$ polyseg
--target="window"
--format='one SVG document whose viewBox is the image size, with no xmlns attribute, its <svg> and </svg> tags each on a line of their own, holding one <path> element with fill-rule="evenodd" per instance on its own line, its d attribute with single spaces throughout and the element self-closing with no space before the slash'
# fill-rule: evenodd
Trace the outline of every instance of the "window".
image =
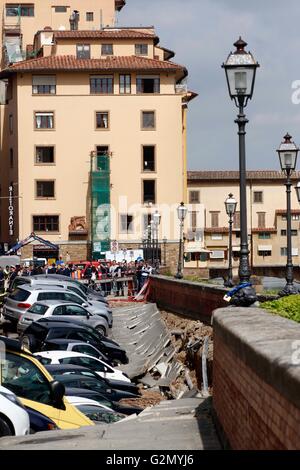
<svg viewBox="0 0 300 470">
<path fill-rule="evenodd" d="M 214 228 L 220 227 L 219 226 L 219 212 L 210 212 L 211 216 L 211 227 Z"/>
<path fill-rule="evenodd" d="M 225 257 L 225 251 L 223 250 L 212 250 L 210 254 L 210 259 L 224 259 Z"/>
<path fill-rule="evenodd" d="M 70 305 L 66 305 L 64 309 L 64 315 L 72 316 L 76 316 L 87 317 L 87 311 L 81 307 L 80 306 Z"/>
<path fill-rule="evenodd" d="M 45 76 L 37 75 L 32 77 L 32 93 L 35 94 L 56 94 L 56 77 L 54 76 Z"/>
<path fill-rule="evenodd" d="M 54 129 L 54 113 L 52 112 L 36 112 L 35 115 L 35 129 L 39 130 L 40 129 Z"/>
<path fill-rule="evenodd" d="M 9 131 L 11 135 L 13 132 L 13 116 L 11 113 L 9 116 Z"/>
<path fill-rule="evenodd" d="M 136 44 L 135 47 L 135 55 L 148 55 L 148 45 L 146 44 Z"/>
<path fill-rule="evenodd" d="M 94 348 L 91 346 L 87 344 L 79 344 L 72 347 L 72 349 L 73 352 L 78 352 L 84 354 L 85 354 L 98 358 L 100 357 L 100 353 Z"/>
<path fill-rule="evenodd" d="M 201 192 L 197 191 L 192 190 L 194 191 L 189 191 L 189 203 L 191 204 L 196 203 L 200 203 L 200 193 Z"/>
<path fill-rule="evenodd" d="M 55 215 L 40 215 L 36 216 L 33 216 L 33 231 L 36 232 L 58 232 L 59 230 L 59 216 Z"/>
<path fill-rule="evenodd" d="M 93 22 L 94 20 L 94 12 L 86 12 L 86 21 L 89 22 Z"/>
<path fill-rule="evenodd" d="M 287 256 L 287 247 L 282 247 L 281 246 L 280 251 L 281 256 Z M 298 256 L 298 248 L 292 248 L 292 256 Z"/>
<path fill-rule="evenodd" d="M 298 233 L 297 229 L 292 229 L 291 232 L 291 236 L 297 236 L 298 234 Z M 287 230 L 283 229 L 281 231 L 281 236 L 287 236 Z"/>
<path fill-rule="evenodd" d="M 263 192 L 261 191 L 254 191 L 253 196 L 253 202 L 256 203 L 263 203 Z"/>
<path fill-rule="evenodd" d="M 137 86 L 137 93 L 141 93 L 145 94 L 149 93 L 150 94 L 156 93 L 160 93 L 160 78 L 158 77 L 144 76 L 138 76 L 136 80 Z"/>
<path fill-rule="evenodd" d="M 219 234 L 215 233 L 217 234 L 212 234 L 211 237 L 212 240 L 221 240 L 223 239 L 223 235 L 221 234 Z"/>
<path fill-rule="evenodd" d="M 52 146 L 37 146 L 35 149 L 35 163 L 38 164 L 53 164 L 54 162 L 54 147 Z"/>
<path fill-rule="evenodd" d="M 14 164 L 14 157 L 13 150 L 11 147 L 9 152 L 10 156 L 10 168 L 13 168 Z"/>
<path fill-rule="evenodd" d="M 235 213 L 233 217 L 233 228 L 235 229 L 239 229 L 240 227 L 240 212 L 239 211 L 235 212 Z M 236 235 L 237 237 L 237 234 Z"/>
<path fill-rule="evenodd" d="M 146 130 L 151 129 L 155 129 L 155 111 L 142 111 L 142 129 Z"/>
<path fill-rule="evenodd" d="M 155 180 L 143 180 L 143 203 L 155 203 L 156 202 Z"/>
<path fill-rule="evenodd" d="M 192 211 L 190 214 L 190 224 L 192 232 L 195 232 L 197 228 L 197 211 Z"/>
<path fill-rule="evenodd" d="M 39 198 L 54 198 L 55 196 L 55 182 L 53 181 L 36 181 L 36 197 Z"/>
<path fill-rule="evenodd" d="M 272 256 L 272 251 L 270 250 L 264 250 L 260 251 L 259 249 L 258 254 L 258 256 L 266 257 L 268 256 Z"/>
<path fill-rule="evenodd" d="M 52 404 L 52 395 L 49 383 L 37 366 L 23 356 L 18 355 L 6 352 L 5 357 L 3 360 L 2 373 L 2 385 L 12 391 L 19 397 L 48 405 Z"/>
<path fill-rule="evenodd" d="M 76 49 L 76 53 L 77 59 L 90 59 L 90 45 L 84 44 L 77 44 Z"/>
<path fill-rule="evenodd" d="M 96 112 L 96 129 L 108 129 L 109 127 L 109 113 L 107 112 Z"/>
<path fill-rule="evenodd" d="M 271 234 L 267 232 L 260 232 L 258 236 L 259 239 L 271 239 Z"/>
<path fill-rule="evenodd" d="M 120 233 L 133 233 L 133 216 L 131 215 L 125 214 L 121 214 L 120 217 Z"/>
<path fill-rule="evenodd" d="M 265 212 L 259 212 L 257 213 L 258 219 L 258 228 L 264 228 L 265 226 Z"/>
<path fill-rule="evenodd" d="M 131 92 L 131 76 L 130 74 L 126 74 L 126 75 L 121 74 L 119 77 L 119 90 L 120 94 L 130 94 Z"/>
<path fill-rule="evenodd" d="M 143 146 L 143 171 L 155 171 L 155 147 L 153 146 Z"/>
<path fill-rule="evenodd" d="M 113 55 L 113 44 L 102 44 L 101 49 L 101 55 Z"/>
<path fill-rule="evenodd" d="M 54 9 L 56 13 L 66 13 L 67 11 L 67 6 L 55 6 Z"/>
<path fill-rule="evenodd" d="M 113 92 L 113 77 L 111 76 L 99 76 L 97 77 L 91 77 L 90 80 L 90 93 L 93 94 L 112 94 Z"/>
<path fill-rule="evenodd" d="M 19 16 L 24 17 L 33 17 L 34 15 L 34 5 L 30 4 L 26 5 L 6 4 L 6 16 L 11 17 L 15 17 Z"/>
</svg>

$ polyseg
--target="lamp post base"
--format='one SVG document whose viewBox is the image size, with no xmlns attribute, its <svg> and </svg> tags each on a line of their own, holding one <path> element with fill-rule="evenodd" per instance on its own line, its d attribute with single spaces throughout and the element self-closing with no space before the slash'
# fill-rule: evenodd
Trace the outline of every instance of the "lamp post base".
<svg viewBox="0 0 300 470">
<path fill-rule="evenodd" d="M 247 307 L 251 306 L 258 300 L 256 292 L 254 288 L 250 286 L 248 286 L 240 289 L 233 295 L 231 301 L 231 305 L 233 305 L 241 307 Z"/>
<path fill-rule="evenodd" d="M 183 274 L 179 273 L 176 273 L 175 277 L 174 275 L 175 279 L 183 279 Z"/>
<path fill-rule="evenodd" d="M 299 294 L 299 292 L 297 288 L 292 284 L 287 283 L 285 287 L 280 291 L 278 295 L 281 297 L 283 297 L 285 296 Z"/>
<path fill-rule="evenodd" d="M 224 286 L 230 288 L 234 286 L 234 284 L 231 278 L 230 280 L 228 277 L 228 279 L 224 281 Z"/>
</svg>

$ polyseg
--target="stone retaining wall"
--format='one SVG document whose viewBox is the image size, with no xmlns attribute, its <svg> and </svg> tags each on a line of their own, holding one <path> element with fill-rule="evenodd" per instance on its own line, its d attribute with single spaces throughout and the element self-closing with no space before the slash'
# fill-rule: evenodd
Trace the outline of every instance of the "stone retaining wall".
<svg viewBox="0 0 300 470">
<path fill-rule="evenodd" d="M 227 443 L 233 449 L 300 449 L 300 325 L 292 321 L 268 313 L 258 308 L 230 308 L 217 310 L 213 316 L 214 338 L 213 387 L 213 400 L 215 416 Z"/>
</svg>

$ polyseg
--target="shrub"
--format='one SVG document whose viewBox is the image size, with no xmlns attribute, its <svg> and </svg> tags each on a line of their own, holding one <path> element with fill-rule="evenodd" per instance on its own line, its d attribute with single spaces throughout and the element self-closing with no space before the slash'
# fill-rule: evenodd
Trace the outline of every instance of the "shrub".
<svg viewBox="0 0 300 470">
<path fill-rule="evenodd" d="M 269 301 L 262 303 L 261 307 L 273 313 L 289 319 L 300 323 L 300 295 L 292 295 L 284 297 L 277 300 Z"/>
</svg>

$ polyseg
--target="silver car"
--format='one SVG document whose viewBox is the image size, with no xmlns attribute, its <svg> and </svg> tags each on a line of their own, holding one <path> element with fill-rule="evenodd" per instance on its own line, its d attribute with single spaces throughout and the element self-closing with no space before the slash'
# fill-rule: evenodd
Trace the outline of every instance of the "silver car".
<svg viewBox="0 0 300 470">
<path fill-rule="evenodd" d="M 88 310 L 90 314 L 101 316 L 105 318 L 108 323 L 109 327 L 111 327 L 113 322 L 112 317 L 112 311 L 107 309 L 104 305 L 98 302 L 87 301 L 76 293 L 67 289 L 67 287 L 63 285 L 35 285 L 31 286 L 26 284 L 20 286 L 7 295 L 3 307 L 3 317 L 15 323 L 17 323 L 21 315 L 31 307 L 35 302 L 40 301 L 49 300 L 66 301 L 78 304 L 82 306 Z"/>
<path fill-rule="evenodd" d="M 106 319 L 97 315 L 93 315 L 85 308 L 75 303 L 58 300 L 48 300 L 34 303 L 24 314 L 22 314 L 17 325 L 17 331 L 21 336 L 29 325 L 33 322 L 45 317 L 50 317 L 54 319 L 65 320 L 75 320 L 83 322 L 96 329 L 102 334 L 106 336 L 109 328 Z"/>
</svg>

